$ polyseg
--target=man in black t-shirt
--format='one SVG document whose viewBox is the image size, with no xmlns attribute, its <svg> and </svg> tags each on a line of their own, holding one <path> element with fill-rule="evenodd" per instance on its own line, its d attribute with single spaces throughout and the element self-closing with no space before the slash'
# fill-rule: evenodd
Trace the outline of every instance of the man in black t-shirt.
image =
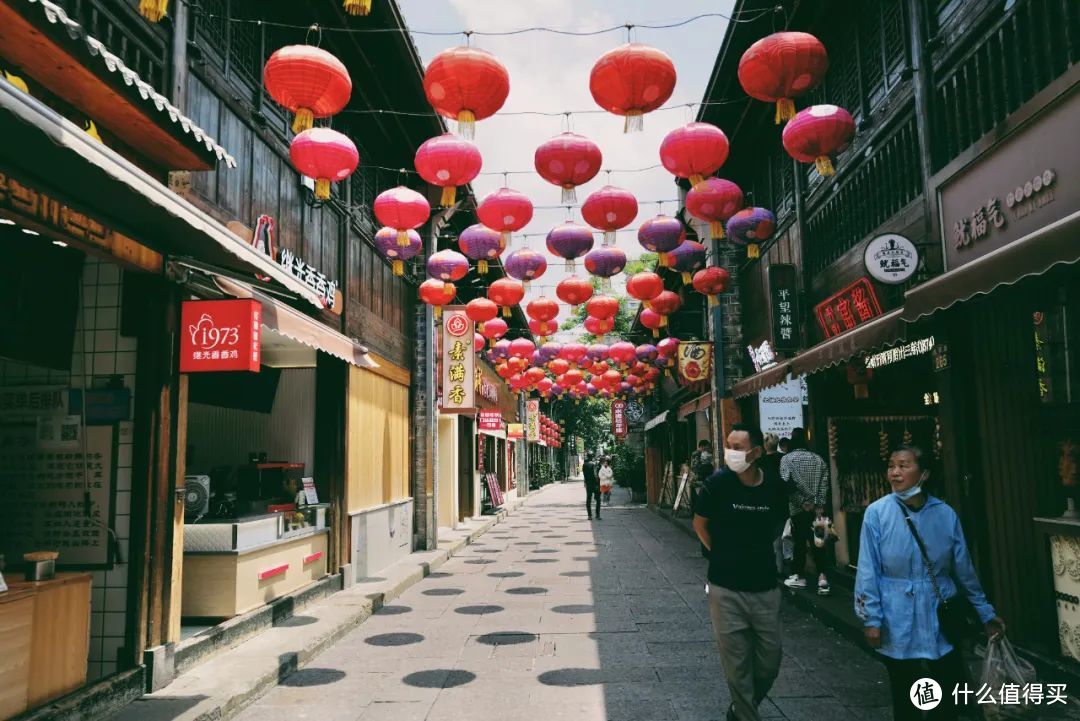
<svg viewBox="0 0 1080 721">
<path fill-rule="evenodd" d="M 725 467 L 712 475 L 704 485 L 695 509 L 694 528 L 709 553 L 708 592 L 711 618 L 732 700 L 727 716 L 729 721 L 759 721 L 757 707 L 767 694 L 778 674 L 781 658 L 780 600 L 773 543 L 781 533 L 788 514 L 786 489 L 774 470 L 757 463 L 763 453 L 761 431 L 756 428 L 740 424 L 732 427 L 724 454 Z"/>
</svg>

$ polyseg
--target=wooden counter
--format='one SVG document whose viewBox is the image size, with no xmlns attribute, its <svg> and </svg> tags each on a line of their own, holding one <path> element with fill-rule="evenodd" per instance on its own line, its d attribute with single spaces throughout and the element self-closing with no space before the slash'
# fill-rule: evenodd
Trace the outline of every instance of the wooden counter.
<svg viewBox="0 0 1080 721">
<path fill-rule="evenodd" d="M 24 581 L 20 574 L 4 574 L 10 591 L 0 594 L 0 680 L 0 719 L 6 719 L 27 709 L 36 707 L 83 686 L 86 682 L 91 598 L 91 575 L 87 573 L 59 573 L 54 580 L 36 582 Z"/>
</svg>

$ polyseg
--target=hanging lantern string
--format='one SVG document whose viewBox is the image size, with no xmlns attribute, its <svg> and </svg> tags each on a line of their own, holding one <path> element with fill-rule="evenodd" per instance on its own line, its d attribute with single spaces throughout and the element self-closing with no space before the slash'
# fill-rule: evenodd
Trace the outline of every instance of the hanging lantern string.
<svg viewBox="0 0 1080 721">
<path fill-rule="evenodd" d="M 504 177 L 504 183 L 508 175 L 536 175 L 536 169 L 529 170 L 514 170 L 481 172 L 477 176 L 500 176 Z M 655 164 L 649 166 L 637 168 L 615 169 L 605 169 L 603 172 L 610 174 L 628 174 L 644 172 L 658 169 L 664 166 L 660 164 Z M 404 168 L 395 168 L 391 167 L 367 164 L 362 164 L 360 170 L 364 169 L 381 170 L 396 173 L 406 173 L 412 175 L 418 175 L 417 171 Z M 638 201 L 641 202 L 657 202 L 655 201 Z"/>
<path fill-rule="evenodd" d="M 523 116 L 558 117 L 577 115 L 610 115 L 609 111 L 603 109 L 595 108 L 566 111 L 541 111 L 535 110 L 513 111 L 500 111 L 487 120 L 500 117 Z M 664 105 L 651 112 L 659 112 L 692 109 L 698 107 L 722 106 L 750 102 L 749 96 L 743 96 L 738 98 L 712 101 L 702 101 Z M 378 114 L 414 117 L 431 117 L 434 111 L 405 111 L 386 109 L 351 109 L 347 108 L 340 111 L 339 115 L 353 114 L 357 115 Z"/>
</svg>

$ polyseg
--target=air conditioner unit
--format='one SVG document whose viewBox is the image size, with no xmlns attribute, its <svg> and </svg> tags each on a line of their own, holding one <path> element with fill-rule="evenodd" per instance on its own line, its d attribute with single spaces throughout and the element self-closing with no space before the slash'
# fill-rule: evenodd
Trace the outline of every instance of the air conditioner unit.
<svg viewBox="0 0 1080 721">
<path fill-rule="evenodd" d="M 184 510 L 185 521 L 193 521 L 207 514 L 210 509 L 210 477 L 206 475 L 190 475 L 185 477 Z"/>
</svg>

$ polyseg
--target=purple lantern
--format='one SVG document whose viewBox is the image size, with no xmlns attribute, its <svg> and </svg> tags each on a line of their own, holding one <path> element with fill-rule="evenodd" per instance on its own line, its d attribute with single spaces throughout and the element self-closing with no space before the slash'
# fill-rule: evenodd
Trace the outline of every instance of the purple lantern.
<svg viewBox="0 0 1080 721">
<path fill-rule="evenodd" d="M 447 282 L 454 282 L 464 277 L 469 269 L 468 260 L 461 254 L 452 250 L 443 250 L 435 253 L 427 259 L 427 272 L 429 277 Z"/>
<path fill-rule="evenodd" d="M 706 250 L 700 242 L 687 240 L 669 253 L 668 257 L 669 263 L 673 269 L 681 273 L 683 282 L 686 286 L 692 283 L 692 274 L 706 266 Z"/>
<path fill-rule="evenodd" d="M 503 338 L 495 343 L 490 352 L 491 356 L 495 359 L 505 359 L 509 357 L 510 341 L 511 340 Z"/>
<path fill-rule="evenodd" d="M 568 261 L 566 265 L 567 269 L 573 272 L 576 268 L 576 259 L 583 256 L 593 248 L 594 238 L 592 231 L 588 228 L 571 222 L 567 222 L 551 230 L 547 236 L 547 248 L 549 252 Z"/>
<path fill-rule="evenodd" d="M 601 286 L 604 291 L 610 290 L 610 277 L 622 272 L 626 264 L 627 260 L 625 252 L 616 246 L 602 246 L 589 252 L 585 257 L 585 268 L 589 273 L 602 279 Z"/>
<path fill-rule="evenodd" d="M 643 344 L 636 347 L 636 355 L 639 361 L 648 363 L 654 360 L 658 357 L 658 349 L 653 344 Z"/>
<path fill-rule="evenodd" d="M 504 265 L 508 275 L 523 282 L 527 286 L 529 281 L 538 278 L 543 275 L 547 267 L 547 261 L 542 254 L 532 250 L 525 248 L 514 251 L 506 258 Z"/>
<path fill-rule="evenodd" d="M 586 384 L 586 390 L 587 394 L 591 397 L 595 397 L 600 393 L 600 389 L 599 389 L 591 383 Z"/>
<path fill-rule="evenodd" d="M 536 365 L 545 364 L 553 360 L 558 356 L 562 349 L 562 345 L 556 342 L 548 342 L 540 347 L 539 352 L 541 363 Z"/>
<path fill-rule="evenodd" d="M 481 224 L 474 224 L 465 229 L 459 236 L 458 243 L 460 250 L 471 259 L 476 260 L 478 273 L 482 275 L 487 273 L 489 260 L 498 258 L 506 248 L 502 234 Z"/>
<path fill-rule="evenodd" d="M 595 362 L 605 361 L 608 357 L 609 346 L 602 344 L 593 344 L 588 347 L 586 356 Z"/>
<path fill-rule="evenodd" d="M 736 212 L 727 222 L 727 234 L 730 240 L 737 244 L 747 246 L 747 258 L 758 258 L 760 254 L 759 243 L 772 237 L 776 226 L 775 216 L 771 211 L 758 207 L 750 207 Z"/>
<path fill-rule="evenodd" d="M 668 254 L 683 243 L 686 239 L 685 226 L 677 219 L 669 216 L 659 215 L 646 221 L 638 228 L 638 241 L 647 251 L 659 253 L 660 266 L 669 266 Z"/>
<path fill-rule="evenodd" d="M 423 246 L 421 236 L 414 230 L 408 230 L 406 236 L 408 245 L 404 246 L 398 245 L 398 230 L 384 226 L 374 235 L 374 241 L 379 252 L 392 261 L 393 274 L 401 277 L 404 273 L 404 261 L 411 259 L 420 253 Z"/>
<path fill-rule="evenodd" d="M 630 384 L 624 381 L 619 384 L 619 388 L 618 393 L 622 396 L 626 396 L 632 392 L 633 388 Z"/>
<path fill-rule="evenodd" d="M 563 387 L 556 383 L 551 386 L 550 390 L 550 394 L 556 397 L 561 397 L 565 391 Z"/>
<path fill-rule="evenodd" d="M 535 367 L 541 366 L 543 362 L 542 359 L 542 355 L 538 349 L 531 354 L 530 359 L 530 364 Z"/>
</svg>

